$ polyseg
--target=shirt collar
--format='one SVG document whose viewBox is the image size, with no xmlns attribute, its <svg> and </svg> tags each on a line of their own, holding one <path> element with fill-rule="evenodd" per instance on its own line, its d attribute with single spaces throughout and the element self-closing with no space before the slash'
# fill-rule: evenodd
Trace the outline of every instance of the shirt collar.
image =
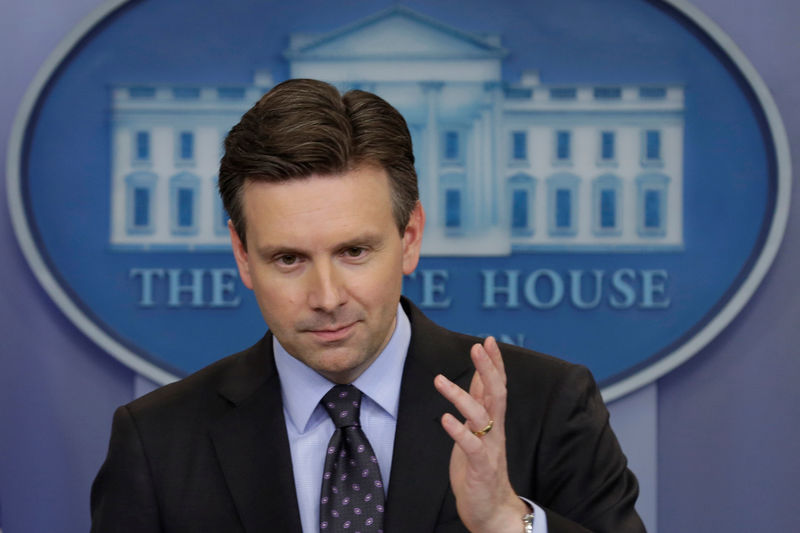
<svg viewBox="0 0 800 533">
<path fill-rule="evenodd" d="M 402 307 L 398 304 L 395 329 L 387 345 L 376 359 L 352 384 L 359 389 L 371 400 L 396 420 L 398 410 L 399 396 L 403 368 L 411 336 L 410 322 Z M 335 384 L 289 354 L 273 335 L 273 348 L 277 370 L 281 381 L 281 392 L 285 412 L 290 422 L 299 433 L 304 433 L 308 428 L 315 410 L 324 394 Z"/>
</svg>

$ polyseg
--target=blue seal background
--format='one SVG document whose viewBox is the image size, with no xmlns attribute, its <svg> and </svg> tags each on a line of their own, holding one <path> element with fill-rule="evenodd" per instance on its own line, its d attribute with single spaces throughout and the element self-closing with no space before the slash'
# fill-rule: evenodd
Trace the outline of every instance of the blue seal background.
<svg viewBox="0 0 800 533">
<path fill-rule="evenodd" d="M 772 146 L 755 97 L 723 53 L 690 23 L 664 5 L 649 2 L 577 0 L 498 4 L 487 20 L 484 2 L 408 2 L 404 5 L 465 31 L 500 33 L 510 54 L 504 63 L 504 80 L 516 81 L 524 69 L 538 68 L 545 83 L 684 83 L 686 88 L 684 155 L 684 252 L 637 254 L 518 254 L 508 258 L 424 258 L 419 268 L 450 270 L 448 292 L 454 299 L 451 310 L 426 310 L 431 318 L 454 329 L 475 333 L 526 332 L 526 345 L 588 365 L 602 383 L 611 383 L 668 353 L 705 324 L 736 290 L 757 254 L 772 213 L 775 182 Z M 137 308 L 138 286 L 129 276 L 129 268 L 216 268 L 234 265 L 231 256 L 214 253 L 123 253 L 109 250 L 109 87 L 115 83 L 250 84 L 254 68 L 268 68 L 281 80 L 288 75 L 282 55 L 291 32 L 328 32 L 389 6 L 390 2 L 329 3 L 193 2 L 191 10 L 178 0 L 129 2 L 89 34 L 59 68 L 39 102 L 28 129 L 23 166 L 27 211 L 43 254 L 63 286 L 94 320 L 134 351 L 182 374 L 246 346 L 263 334 L 264 325 L 254 301 L 248 294 L 239 309 Z M 481 310 L 481 268 L 534 270 L 545 267 L 562 273 L 570 269 L 667 269 L 671 306 L 665 310 L 614 310 L 607 306 L 584 312 L 565 303 L 550 311 L 537 311 L 524 305 L 517 310 Z M 414 300 L 419 298 L 418 284 L 410 281 L 406 291 Z"/>
<path fill-rule="evenodd" d="M 800 387 L 800 363 L 796 348 L 800 342 L 797 267 L 800 261 L 800 213 L 790 210 L 785 238 L 759 288 L 728 327 L 694 357 L 650 385 L 609 403 L 612 424 L 643 488 L 638 503 L 649 532 L 694 531 L 793 531 L 800 459 L 795 449 L 800 436 Z M 93 342 L 63 314 L 37 280 L 20 249 L 6 209 L 0 217 L 2 292 L 0 311 L 5 330 L 0 340 L 0 489 L 4 531 L 41 531 L 86 532 L 89 528 L 89 487 L 107 450 L 111 416 L 117 406 L 134 398 L 134 384 L 143 380 Z M 756 3 L 725 0 L 691 0 L 734 40 L 767 84 L 786 126 L 789 139 L 800 139 L 800 73 L 790 66 L 800 64 L 796 35 L 800 6 L 795 0 L 766 0 Z M 8 0 L 0 56 L 5 82 L 0 108 L 0 140 L 8 140 L 12 120 L 33 77 L 57 45 L 101 0 L 37 1 Z M 631 403 L 645 399 L 655 402 L 651 410 L 632 417 Z M 794 161 L 800 160 L 800 144 L 790 147 Z M 791 191 L 792 201 L 800 201 L 800 188 Z M 642 441 L 642 435 L 653 436 L 650 449 Z M 637 462 L 637 456 L 651 458 L 652 464 Z"/>
</svg>

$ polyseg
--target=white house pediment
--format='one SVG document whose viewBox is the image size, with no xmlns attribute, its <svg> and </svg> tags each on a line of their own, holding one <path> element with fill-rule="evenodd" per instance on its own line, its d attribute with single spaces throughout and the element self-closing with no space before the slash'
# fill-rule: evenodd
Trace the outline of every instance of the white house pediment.
<svg viewBox="0 0 800 533">
<path fill-rule="evenodd" d="M 284 54 L 291 61 L 326 59 L 422 58 L 443 59 L 500 59 L 506 55 L 506 50 L 496 44 L 499 39 L 465 32 L 448 26 L 404 7 L 397 7 L 382 12 L 332 32 L 316 36 L 307 34 L 291 36 L 290 47 Z"/>
</svg>

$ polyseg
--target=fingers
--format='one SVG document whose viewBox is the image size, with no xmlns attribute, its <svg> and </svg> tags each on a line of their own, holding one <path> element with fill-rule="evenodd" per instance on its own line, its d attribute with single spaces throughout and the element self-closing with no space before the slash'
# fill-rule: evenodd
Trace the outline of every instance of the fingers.
<svg viewBox="0 0 800 533">
<path fill-rule="evenodd" d="M 483 346 L 489 357 L 502 378 L 503 385 L 507 383 L 507 378 L 504 367 L 504 364 L 500 350 L 495 338 L 491 336 L 484 341 Z"/>
<path fill-rule="evenodd" d="M 436 377 L 434 381 L 435 386 L 442 395 L 451 402 L 466 420 L 467 430 L 471 432 L 478 431 L 486 427 L 490 420 L 502 428 L 505 415 L 506 389 L 506 378 L 499 348 L 493 338 L 489 337 L 483 344 L 474 344 L 471 350 L 471 357 L 476 368 L 470 387 L 469 393 L 453 383 L 441 375 Z"/>
<path fill-rule="evenodd" d="M 443 427 L 453 440 L 469 457 L 480 453 L 484 450 L 479 437 L 475 436 L 466 426 L 456 419 L 453 415 L 446 413 L 442 418 L 441 422 Z"/>
<path fill-rule="evenodd" d="M 499 347 L 493 337 L 488 337 L 482 345 L 477 344 L 472 347 L 471 354 L 476 369 L 477 383 L 474 377 L 473 382 L 481 392 L 480 400 L 492 419 L 500 423 L 504 420 L 506 399 L 506 376 Z M 481 425 L 475 429 L 485 427 Z"/>
<path fill-rule="evenodd" d="M 479 372 L 475 372 L 472 378 L 469 390 L 469 394 L 477 401 L 484 405 L 484 385 Z"/>
<path fill-rule="evenodd" d="M 476 431 L 486 426 L 491 417 L 484 406 L 463 389 L 446 378 L 442 375 L 438 375 L 434 380 L 434 384 L 436 388 L 447 400 L 451 402 L 466 420 L 467 428 L 469 432 Z"/>
</svg>

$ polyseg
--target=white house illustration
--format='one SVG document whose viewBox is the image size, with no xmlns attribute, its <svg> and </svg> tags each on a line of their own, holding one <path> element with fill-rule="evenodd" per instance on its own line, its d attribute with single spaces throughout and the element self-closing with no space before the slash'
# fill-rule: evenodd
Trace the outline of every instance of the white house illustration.
<svg viewBox="0 0 800 533">
<path fill-rule="evenodd" d="M 292 77 L 323 78 L 343 90 L 359 88 L 380 94 L 403 113 L 413 136 L 421 196 L 428 215 L 423 251 L 425 255 L 497 255 L 544 250 L 569 252 L 682 250 L 683 244 L 683 135 L 684 91 L 681 85 L 584 85 L 542 84 L 536 71 L 527 72 L 515 84 L 501 80 L 502 62 L 507 53 L 498 37 L 463 32 L 403 7 L 395 7 L 324 35 L 291 35 L 286 57 Z M 112 94 L 112 196 L 111 245 L 116 248 L 149 249 L 229 249 L 224 213 L 215 188 L 222 141 L 229 128 L 273 83 L 270 75 L 258 70 L 252 85 L 223 87 L 140 84 L 115 87 Z"/>
</svg>

